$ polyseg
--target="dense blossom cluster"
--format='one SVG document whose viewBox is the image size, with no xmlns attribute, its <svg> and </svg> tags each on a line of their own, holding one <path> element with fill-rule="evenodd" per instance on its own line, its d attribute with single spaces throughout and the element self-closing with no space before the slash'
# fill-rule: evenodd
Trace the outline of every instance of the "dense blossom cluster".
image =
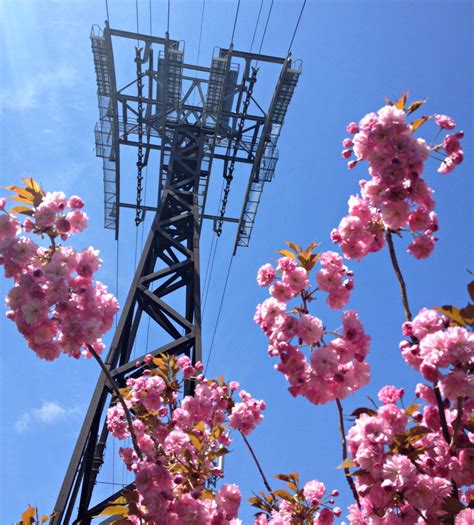
<svg viewBox="0 0 474 525">
<path fill-rule="evenodd" d="M 125 397 L 128 409 L 135 414 L 133 426 L 141 456 L 132 448 L 125 447 L 120 449 L 120 454 L 129 470 L 134 473 L 136 490 L 131 498 L 129 522 L 136 524 L 145 522 L 151 525 L 191 523 L 197 525 L 223 525 L 235 522 L 241 498 L 238 486 L 230 484 L 224 485 L 215 493 L 206 486 L 208 480 L 221 478 L 223 474 L 216 459 L 228 452 L 226 448 L 231 442 L 230 429 L 235 429 L 247 436 L 262 420 L 265 403 L 254 399 L 245 391 L 240 392 L 241 402 L 234 402 L 233 394 L 239 387 L 238 383 L 208 380 L 201 375 L 202 365 L 198 362 L 194 367 L 187 356 L 177 358 L 164 356 L 154 359 L 147 355 L 147 368 L 141 377 L 128 379 Z M 124 411 L 120 405 L 115 405 L 108 410 L 107 420 L 108 428 L 115 437 L 123 439 L 130 435 Z M 194 394 L 185 396 L 178 405 L 178 394 L 183 385 L 178 378 L 181 373 L 190 381 L 196 381 Z"/>
<path fill-rule="evenodd" d="M 425 163 L 431 152 L 446 156 L 438 171 L 447 173 L 464 160 L 460 142 L 463 132 L 446 135 L 441 143 L 430 147 L 425 140 L 414 136 L 415 126 L 407 121 L 408 112 L 391 105 L 386 105 L 376 113 L 368 113 L 358 124 L 351 122 L 346 129 L 355 136 L 343 140 L 343 157 L 348 158 L 354 153 L 356 160 L 349 161 L 349 168 L 354 168 L 358 162 L 364 160 L 368 162 L 371 180 L 360 180 L 361 195 L 353 196 L 349 199 L 349 213 L 331 233 L 332 240 L 340 246 L 346 258 L 361 259 L 369 253 L 379 251 L 385 245 L 385 231 L 399 232 L 407 228 L 414 237 L 407 250 L 415 257 L 422 260 L 432 253 L 436 239 L 434 235 L 438 228 L 433 191 L 422 178 Z M 449 117 L 444 115 L 436 115 L 435 120 L 441 130 L 454 128 L 456 123 Z"/>
<path fill-rule="evenodd" d="M 430 381 L 439 388 L 443 396 L 451 401 L 466 397 L 474 398 L 474 376 L 472 372 L 474 365 L 474 334 L 462 326 L 449 326 L 448 319 L 434 310 L 423 308 L 411 322 L 406 322 L 403 326 L 403 334 L 412 340 L 400 342 L 402 354 L 407 364 L 416 368 L 426 380 Z"/>
<path fill-rule="evenodd" d="M 6 316 L 15 322 L 30 347 L 39 357 L 50 361 L 58 357 L 62 352 L 77 358 L 83 353 L 88 354 L 87 345 L 91 345 L 99 354 L 103 347 L 100 337 L 111 328 L 118 304 L 115 298 L 102 283 L 94 281 L 94 274 L 101 264 L 98 251 L 90 247 L 78 252 L 73 248 L 56 244 L 56 239 L 67 240 L 72 234 L 82 231 L 87 223 L 87 216 L 82 210 L 84 203 L 79 197 L 73 196 L 68 200 L 62 192 L 45 193 L 41 191 L 34 192 L 39 201 L 29 217 L 22 223 L 12 214 L 5 212 L 5 199 L 0 204 L 3 212 L 0 216 L 0 262 L 4 267 L 6 277 L 14 278 L 15 286 L 7 293 L 6 302 L 9 308 Z M 48 238 L 52 242 L 48 248 L 40 246 L 22 232 Z"/>
<path fill-rule="evenodd" d="M 334 490 L 326 496 L 326 486 L 318 480 L 308 481 L 301 489 L 299 485 L 299 477 L 296 472 L 288 475 L 284 474 L 274 476 L 288 482 L 286 486 L 290 490 L 280 489 L 273 491 L 267 496 L 250 498 L 252 505 L 264 512 L 258 514 L 253 525 L 288 525 L 292 524 L 311 525 L 331 525 L 336 517 L 341 516 L 342 510 L 338 507 L 332 507 L 339 492 Z"/>
<path fill-rule="evenodd" d="M 328 292 L 327 302 L 331 308 L 340 309 L 348 302 L 353 285 L 352 273 L 343 264 L 342 259 L 336 252 L 323 252 L 318 259 L 322 267 L 316 274 L 317 288 L 311 291 L 308 271 L 297 264 L 295 259 L 288 257 L 279 258 L 277 270 L 267 263 L 258 270 L 257 281 L 261 286 L 270 286 L 270 297 L 258 306 L 254 318 L 269 339 L 268 354 L 281 359 L 275 368 L 283 374 L 290 384 L 289 391 L 293 396 L 302 395 L 315 404 L 322 404 L 335 399 L 342 399 L 369 382 L 369 367 L 365 359 L 370 347 L 370 339 L 366 334 L 356 312 L 347 310 L 342 316 L 342 331 L 340 335 L 325 332 L 322 320 L 308 312 L 308 303 L 314 300 L 314 293 L 318 291 Z M 299 298 L 303 303 L 288 312 L 288 303 L 295 298 Z M 309 360 L 303 351 L 306 346 L 310 348 Z M 325 340 L 331 336 L 330 342 Z"/>
<path fill-rule="evenodd" d="M 348 447 L 358 471 L 354 478 L 360 499 L 361 509 L 355 504 L 351 506 L 349 520 L 352 525 L 363 525 L 370 523 L 397 525 L 423 523 L 442 523 L 453 497 L 459 498 L 464 504 L 468 504 L 471 492 L 469 488 L 474 482 L 472 435 L 469 439 L 463 432 L 463 428 L 468 426 L 469 414 L 474 408 L 474 402 L 471 398 L 464 406 L 464 410 L 458 414 L 458 410 L 449 406 L 445 408 L 449 434 L 454 437 L 448 442 L 441 429 L 439 414 L 434 390 L 426 385 L 418 384 L 417 395 L 425 401 L 424 407 L 414 405 L 404 410 L 395 405 L 404 392 L 393 387 L 385 387 L 378 396 L 385 404 L 376 410 L 365 409 L 348 433 Z M 466 509 L 458 517 L 467 516 L 471 509 Z M 461 503 L 456 511 L 464 509 Z M 457 519 L 456 523 L 465 523 Z"/>
</svg>

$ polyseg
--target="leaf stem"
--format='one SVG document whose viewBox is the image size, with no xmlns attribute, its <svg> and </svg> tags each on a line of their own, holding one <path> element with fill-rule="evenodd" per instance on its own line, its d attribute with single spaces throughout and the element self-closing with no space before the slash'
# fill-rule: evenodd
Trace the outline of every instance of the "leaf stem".
<svg viewBox="0 0 474 525">
<path fill-rule="evenodd" d="M 391 262 L 398 280 L 400 288 L 402 298 L 402 302 L 404 310 L 406 321 L 412 321 L 412 316 L 411 311 L 409 305 L 407 293 L 406 286 L 396 255 L 391 231 L 387 229 L 386 234 L 386 239 L 388 244 Z"/>
<path fill-rule="evenodd" d="M 111 374 L 107 366 L 100 357 L 91 345 L 87 344 L 88 350 L 98 363 L 106 377 L 110 385 L 118 399 L 124 411 L 126 417 L 128 429 L 132 440 L 134 450 L 140 459 L 144 459 L 142 453 L 138 445 L 132 422 L 132 417 L 118 386 Z"/>
<path fill-rule="evenodd" d="M 261 466 L 256 456 L 254 451 L 245 435 L 240 431 L 240 433 L 252 456 L 262 478 L 264 484 L 266 488 L 269 492 L 272 492 L 272 489 L 269 484 Z"/>
<path fill-rule="evenodd" d="M 337 409 L 338 407 L 339 422 L 339 426 L 341 435 L 342 449 L 342 455 L 343 461 L 346 461 L 348 457 L 347 450 L 347 444 L 345 432 L 343 414 L 343 410 L 342 405 L 339 399 L 336 399 Z M 348 484 L 356 502 L 359 509 L 361 508 L 360 503 L 359 496 L 353 479 L 350 473 L 349 468 L 345 467 L 344 471 Z"/>
</svg>

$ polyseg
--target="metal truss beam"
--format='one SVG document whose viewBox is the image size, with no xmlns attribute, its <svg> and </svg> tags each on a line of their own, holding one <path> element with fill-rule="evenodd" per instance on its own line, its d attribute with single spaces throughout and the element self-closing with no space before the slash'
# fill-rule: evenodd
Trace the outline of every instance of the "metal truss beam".
<svg viewBox="0 0 474 525">
<path fill-rule="evenodd" d="M 200 226 L 198 203 L 198 191 L 205 140 L 203 131 L 199 127 L 181 126 L 174 133 L 167 183 L 162 193 L 161 202 L 153 222 L 114 336 L 105 362 L 119 385 L 124 385 L 127 378 L 139 376 L 143 371 L 144 359 L 147 352 L 155 356 L 163 352 L 177 355 L 186 354 L 195 362 L 202 359 L 199 251 Z M 105 374 L 101 374 L 97 384 L 78 439 L 54 510 L 55 516 L 50 523 L 55 525 L 71 523 L 85 525 L 90 524 L 93 517 L 117 497 L 118 492 L 101 502 L 91 505 L 98 474 L 103 463 L 106 445 L 109 434 L 105 421 L 106 412 L 112 401 Z M 148 352 L 146 348 L 139 351 L 140 357 L 132 357 L 132 349 L 137 343 L 137 332 L 147 316 L 159 326 L 163 335 L 161 345 Z M 176 290 L 184 290 L 180 306 L 176 305 Z M 171 294 L 175 300 L 172 306 L 166 299 Z"/>
</svg>

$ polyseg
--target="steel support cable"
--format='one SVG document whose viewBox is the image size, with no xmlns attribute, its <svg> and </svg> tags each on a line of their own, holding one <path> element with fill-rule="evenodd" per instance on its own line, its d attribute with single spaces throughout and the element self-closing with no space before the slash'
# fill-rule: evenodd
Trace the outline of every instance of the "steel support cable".
<svg viewBox="0 0 474 525">
<path fill-rule="evenodd" d="M 203 288 L 201 289 L 205 290 L 209 271 L 210 266 L 210 262 L 215 241 L 216 237 L 215 235 L 212 235 L 212 239 L 206 266 L 206 270 L 205 274 Z"/>
<path fill-rule="evenodd" d="M 149 12 L 150 30 L 150 36 L 152 36 L 152 4 L 151 0 L 149 0 Z"/>
<path fill-rule="evenodd" d="M 205 0 L 203 0 L 202 5 L 201 16 L 200 27 L 199 38 L 197 55 L 196 64 L 199 65 L 199 62 L 201 50 L 202 37 L 203 29 L 204 16 L 205 6 Z M 195 102 L 195 97 L 196 93 L 194 88 L 193 91 L 193 106 Z M 198 74 L 196 71 L 195 78 L 196 79 L 198 78 Z"/>
<path fill-rule="evenodd" d="M 287 54 L 291 54 L 290 53 L 293 43 L 295 37 L 302 17 L 303 12 L 305 8 L 306 2 L 308 0 L 304 0 L 303 3 L 302 7 L 300 11 L 296 26 L 291 39 Z"/>
<path fill-rule="evenodd" d="M 108 24 L 110 25 L 109 9 L 108 4 L 108 0 L 105 0 L 106 11 L 107 19 Z"/>
<path fill-rule="evenodd" d="M 250 48 L 250 53 L 252 53 L 253 46 L 255 39 L 257 31 L 260 18 L 263 6 L 263 4 L 264 0 L 261 0 L 260 6 L 256 23 L 254 31 Z"/>
<path fill-rule="evenodd" d="M 168 0 L 167 7 L 167 33 L 169 33 L 170 27 L 170 0 Z"/>
<path fill-rule="evenodd" d="M 203 304 L 201 317 L 203 318 L 207 302 L 208 295 L 212 278 L 213 269 L 218 245 L 219 237 L 217 237 L 217 239 L 215 243 L 210 269 L 209 279 L 207 283 L 207 287 L 204 291 Z"/>
<path fill-rule="evenodd" d="M 235 16 L 234 21 L 232 34 L 231 41 L 231 46 L 233 45 L 237 21 L 240 7 L 240 0 L 238 0 L 238 2 Z"/>
<path fill-rule="evenodd" d="M 265 25 L 264 30 L 260 44 L 259 50 L 258 53 L 259 54 L 261 53 L 268 26 L 274 2 L 274 0 L 272 0 L 270 6 L 266 21 Z"/>
<path fill-rule="evenodd" d="M 136 14 L 136 31 L 138 35 L 140 33 L 139 28 L 139 15 L 138 0 L 135 0 Z M 139 41 L 137 37 L 137 48 L 139 45 Z"/>
<path fill-rule="evenodd" d="M 235 256 L 231 255 L 227 271 L 226 277 L 222 294 L 219 306 L 218 314 L 217 315 L 212 338 L 208 356 L 205 367 L 204 376 L 206 375 L 208 367 L 212 353 L 213 348 L 217 329 L 219 322 L 223 304 L 227 287 L 234 257 Z"/>
</svg>

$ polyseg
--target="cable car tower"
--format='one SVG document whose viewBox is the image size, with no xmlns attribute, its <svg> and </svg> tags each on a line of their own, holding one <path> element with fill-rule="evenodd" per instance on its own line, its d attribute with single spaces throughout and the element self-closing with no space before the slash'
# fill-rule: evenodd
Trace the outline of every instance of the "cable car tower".
<svg viewBox="0 0 474 525">
<path fill-rule="evenodd" d="M 100 119 L 95 129 L 96 153 L 103 161 L 105 228 L 114 230 L 116 239 L 119 234 L 121 208 L 135 209 L 137 227 L 148 211 L 154 213 L 154 218 L 112 341 L 105 361 L 118 384 L 123 386 L 128 378 L 141 375 L 146 354 L 186 354 L 195 362 L 202 359 L 201 338 L 201 306 L 199 241 L 203 220 L 212 220 L 214 233 L 219 237 L 225 222 L 235 223 L 237 230 L 233 251 L 248 246 L 264 185 L 272 180 L 278 158 L 277 143 L 287 111 L 301 72 L 301 67 L 292 61 L 291 55 L 284 58 L 238 51 L 231 45 L 228 49 L 216 48 L 209 67 L 186 63 L 183 43 L 175 40 L 113 29 L 106 22 L 103 30 L 94 25 L 90 36 L 97 81 Z M 109 434 L 104 418 L 113 396 L 103 373 L 98 381 L 56 503 L 53 524 L 87 524 L 122 493 L 123 488 L 99 500 L 93 496 L 99 472 L 105 460 L 105 451 Z M 248 179 L 240 216 L 230 217 L 226 211 L 232 180 L 241 174 L 233 172 L 237 165 L 247 167 Z M 153 349 L 136 358 L 130 357 L 139 328 L 149 317 L 161 333 Z M 156 206 L 148 206 L 143 199 L 143 172 L 153 155 L 159 154 L 159 170 L 152 179 L 158 187 Z M 121 188 L 129 174 L 120 161 L 124 148 L 135 149 L 136 202 L 128 202 Z M 259 70 L 271 66 L 278 68 L 276 84 L 272 96 L 265 90 L 269 102 L 265 110 L 258 101 L 256 85 Z M 211 176 L 215 178 L 219 163 L 224 181 L 219 213 L 215 215 L 207 214 L 206 205 Z M 129 45 L 129 79 L 118 87 L 114 54 Z"/>
</svg>

